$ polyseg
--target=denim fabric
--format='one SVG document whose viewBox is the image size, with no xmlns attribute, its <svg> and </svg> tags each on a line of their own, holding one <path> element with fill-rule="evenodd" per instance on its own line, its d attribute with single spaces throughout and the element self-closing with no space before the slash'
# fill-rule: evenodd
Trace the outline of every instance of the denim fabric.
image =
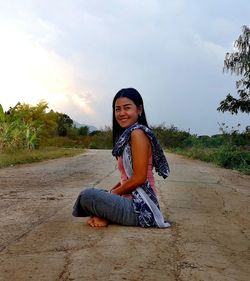
<svg viewBox="0 0 250 281">
<path fill-rule="evenodd" d="M 101 189 L 91 188 L 87 188 L 80 193 L 75 204 L 73 214 L 75 216 L 79 216 L 83 217 L 90 216 L 95 216 L 108 219 L 110 222 L 123 225 L 132 226 L 138 226 L 138 219 L 133 207 L 133 203 L 131 199 L 126 198 L 113 194 Z"/>
</svg>

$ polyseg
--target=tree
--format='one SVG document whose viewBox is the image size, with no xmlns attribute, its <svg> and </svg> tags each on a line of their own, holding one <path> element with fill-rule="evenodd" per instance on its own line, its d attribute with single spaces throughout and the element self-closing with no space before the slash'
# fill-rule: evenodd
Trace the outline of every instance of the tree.
<svg viewBox="0 0 250 281">
<path fill-rule="evenodd" d="M 70 127 L 71 129 L 73 125 L 73 121 L 67 114 L 61 113 L 57 113 L 57 124 L 58 128 L 57 128 L 59 137 L 60 136 L 67 136 L 69 129 Z"/>
<path fill-rule="evenodd" d="M 41 140 L 46 139 L 50 136 L 53 135 L 57 126 L 56 119 L 56 115 L 51 112 L 46 114 L 46 110 L 48 107 L 47 101 L 41 101 L 35 106 L 23 103 L 18 102 L 15 106 L 10 108 L 7 112 L 4 112 L 2 107 L 0 104 L 0 150 L 30 149 L 38 148 Z"/>
<path fill-rule="evenodd" d="M 238 50 L 232 53 L 226 53 L 225 57 L 224 62 L 223 72 L 231 72 L 229 73 L 242 76 L 241 80 L 236 81 L 236 87 L 239 98 L 235 98 L 229 93 L 224 100 L 220 101 L 220 106 L 216 109 L 223 112 L 228 111 L 232 114 L 236 114 L 240 111 L 244 113 L 250 113 L 250 28 L 245 25 L 242 28 L 242 33 L 236 41 L 235 40 L 234 47 Z"/>
<path fill-rule="evenodd" d="M 87 136 L 89 133 L 89 127 L 87 126 L 81 126 L 78 130 L 78 134 L 81 136 Z"/>
</svg>

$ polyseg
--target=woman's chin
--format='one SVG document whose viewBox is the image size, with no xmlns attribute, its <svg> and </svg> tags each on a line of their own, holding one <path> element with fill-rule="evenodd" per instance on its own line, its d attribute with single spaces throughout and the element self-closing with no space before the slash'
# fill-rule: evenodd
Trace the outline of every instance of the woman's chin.
<svg viewBox="0 0 250 281">
<path fill-rule="evenodd" d="M 129 127 L 130 125 L 129 124 L 124 122 L 121 122 L 119 123 L 120 127 L 124 128 L 124 129 Z"/>
<path fill-rule="evenodd" d="M 128 128 L 137 122 L 118 122 L 118 123 L 120 126 L 121 127 L 124 129 Z"/>
</svg>

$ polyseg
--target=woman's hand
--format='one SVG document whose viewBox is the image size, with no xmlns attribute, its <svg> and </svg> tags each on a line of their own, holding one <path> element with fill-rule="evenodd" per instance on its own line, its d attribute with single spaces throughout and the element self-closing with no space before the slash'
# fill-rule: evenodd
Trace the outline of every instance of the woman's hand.
<svg viewBox="0 0 250 281">
<path fill-rule="evenodd" d="M 112 189 L 110 192 L 113 194 L 120 195 L 119 192 L 119 190 L 117 189 Z"/>
<path fill-rule="evenodd" d="M 112 191 L 120 186 L 121 184 L 119 181 L 117 184 L 110 189 L 111 194 L 112 192 Z"/>
</svg>

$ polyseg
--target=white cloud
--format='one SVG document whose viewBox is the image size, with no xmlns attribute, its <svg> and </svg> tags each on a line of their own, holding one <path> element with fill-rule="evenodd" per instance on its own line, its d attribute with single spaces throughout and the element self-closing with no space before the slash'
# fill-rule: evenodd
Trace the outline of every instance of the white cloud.
<svg viewBox="0 0 250 281">
<path fill-rule="evenodd" d="M 49 103 L 49 107 L 58 111 L 63 107 L 70 106 L 78 108 L 86 115 L 93 115 L 94 111 L 90 102 L 85 101 L 86 95 L 82 95 L 82 86 L 78 85 L 74 68 L 61 57 L 54 52 L 43 47 L 40 43 L 35 41 L 27 34 L 19 30 L 14 26 L 8 25 L 2 26 L 0 28 L 1 43 L 0 48 L 0 73 L 1 79 L 0 88 L 1 96 L 4 97 L 2 104 L 5 109 L 16 104 L 18 101 L 33 104 L 37 104 L 41 99 L 45 100 Z"/>
<path fill-rule="evenodd" d="M 149 122 L 155 124 L 164 122 L 171 123 L 203 133 L 207 130 L 217 130 L 217 118 L 216 107 L 221 99 L 231 90 L 233 78 L 222 76 L 223 60 L 226 52 L 232 50 L 232 44 L 239 34 L 241 25 L 247 24 L 249 5 L 241 0 L 237 5 L 229 4 L 225 5 L 219 1 L 198 1 L 177 0 L 173 1 L 155 0 L 138 1 L 126 0 L 95 1 L 41 0 L 28 0 L 24 2 L 11 0 L 0 3 L 0 32 L 1 36 L 0 55 L 1 95 L 5 97 L 2 103 L 12 107 L 19 100 L 34 103 L 42 99 L 48 100 L 50 107 L 58 111 L 64 112 L 77 121 L 98 126 L 109 125 L 111 120 L 111 104 L 113 96 L 121 87 L 133 86 L 139 89 L 144 97 L 150 118 Z M 229 115 L 224 115 L 229 120 Z"/>
</svg>

